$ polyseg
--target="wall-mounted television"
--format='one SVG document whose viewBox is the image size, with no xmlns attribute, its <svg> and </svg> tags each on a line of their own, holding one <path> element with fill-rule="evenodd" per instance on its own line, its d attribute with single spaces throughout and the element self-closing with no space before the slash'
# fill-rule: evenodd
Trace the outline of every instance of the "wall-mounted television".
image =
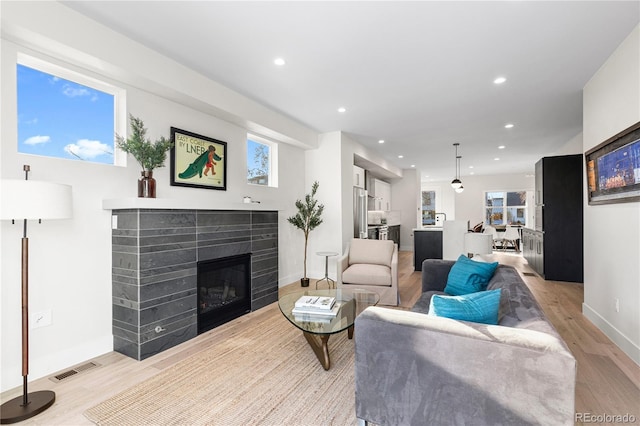
<svg viewBox="0 0 640 426">
<path fill-rule="evenodd" d="M 640 201 L 640 121 L 585 153 L 588 195 L 588 201 L 590 205 L 626 202 L 635 202 Z"/>
</svg>

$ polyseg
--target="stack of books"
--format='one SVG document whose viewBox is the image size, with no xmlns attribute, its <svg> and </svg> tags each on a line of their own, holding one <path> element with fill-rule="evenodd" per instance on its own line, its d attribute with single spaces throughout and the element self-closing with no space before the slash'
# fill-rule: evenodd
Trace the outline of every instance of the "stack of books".
<svg viewBox="0 0 640 426">
<path fill-rule="evenodd" d="M 292 313 L 297 321 L 305 321 L 324 322 L 329 323 L 332 319 L 336 317 L 339 310 L 340 304 L 336 302 L 335 297 L 325 296 L 301 296 L 295 303 Z"/>
</svg>

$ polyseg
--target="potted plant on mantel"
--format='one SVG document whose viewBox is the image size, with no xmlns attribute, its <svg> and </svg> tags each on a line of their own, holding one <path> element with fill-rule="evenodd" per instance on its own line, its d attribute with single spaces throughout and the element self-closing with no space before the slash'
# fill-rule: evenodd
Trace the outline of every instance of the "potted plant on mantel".
<svg viewBox="0 0 640 426">
<path fill-rule="evenodd" d="M 305 240 L 304 245 L 304 275 L 301 279 L 301 287 L 309 287 L 309 279 L 307 276 L 307 250 L 309 233 L 323 222 L 321 215 L 324 208 L 324 204 L 319 204 L 315 197 L 319 185 L 317 181 L 313 183 L 311 194 L 306 194 L 304 201 L 300 200 L 296 201 L 295 205 L 298 211 L 296 215 L 286 218 L 293 226 L 303 231 Z"/>
<path fill-rule="evenodd" d="M 154 142 L 145 138 L 147 130 L 142 120 L 130 114 L 130 119 L 132 134 L 128 139 L 124 139 L 122 136 L 116 135 L 116 142 L 119 149 L 132 155 L 142 167 L 141 177 L 138 183 L 138 197 L 152 198 L 156 198 L 156 183 L 153 177 L 153 170 L 159 167 L 163 167 L 166 159 L 166 153 L 173 146 L 173 142 L 169 139 L 162 137 Z"/>
</svg>

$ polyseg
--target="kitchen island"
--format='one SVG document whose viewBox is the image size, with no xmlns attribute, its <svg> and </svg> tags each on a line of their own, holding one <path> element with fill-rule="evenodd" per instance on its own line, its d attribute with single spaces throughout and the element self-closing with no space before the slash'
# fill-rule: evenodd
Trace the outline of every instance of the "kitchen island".
<svg viewBox="0 0 640 426">
<path fill-rule="evenodd" d="M 443 227 L 439 226 L 428 226 L 426 227 L 413 229 L 414 239 L 414 271 L 421 271 L 422 267 L 422 262 L 426 259 L 443 259 Z"/>
</svg>

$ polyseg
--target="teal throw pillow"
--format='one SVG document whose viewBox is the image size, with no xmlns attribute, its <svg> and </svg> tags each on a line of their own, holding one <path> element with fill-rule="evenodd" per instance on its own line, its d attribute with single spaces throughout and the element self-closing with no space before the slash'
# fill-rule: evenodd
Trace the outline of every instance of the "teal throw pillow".
<svg viewBox="0 0 640 426">
<path fill-rule="evenodd" d="M 498 318 L 500 302 L 501 289 L 482 291 L 460 296 L 455 296 L 433 295 L 431 301 L 428 315 L 473 322 L 496 325 L 498 324 Z"/>
<path fill-rule="evenodd" d="M 485 290 L 498 265 L 498 262 L 489 263 L 474 261 L 461 254 L 452 267 L 449 273 L 446 286 L 443 291 L 450 295 L 458 296 Z"/>
</svg>

